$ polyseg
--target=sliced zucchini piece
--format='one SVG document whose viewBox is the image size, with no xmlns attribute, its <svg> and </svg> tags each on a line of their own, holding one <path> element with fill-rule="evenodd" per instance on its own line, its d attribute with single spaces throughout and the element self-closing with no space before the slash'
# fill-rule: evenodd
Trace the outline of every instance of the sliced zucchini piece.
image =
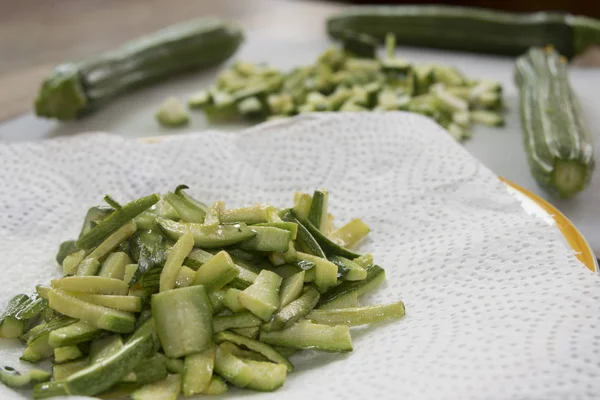
<svg viewBox="0 0 600 400">
<path fill-rule="evenodd" d="M 190 396 L 202 393 L 209 387 L 213 372 L 215 356 L 215 346 L 211 346 L 202 352 L 192 354 L 185 357 L 184 366 L 184 371 L 182 377 L 182 391 L 185 396 Z"/>
<path fill-rule="evenodd" d="M 208 292 L 218 290 L 236 278 L 239 274 L 239 270 L 235 268 L 233 261 L 226 251 L 220 251 L 198 269 L 195 274 L 194 285 L 203 285 Z"/>
<path fill-rule="evenodd" d="M 212 305 L 203 286 L 191 286 L 186 288 L 180 288 L 153 295 L 151 300 L 154 319 L 162 347 L 167 357 L 172 358 L 177 358 L 206 350 L 211 343 L 213 330 L 212 322 Z"/>
<path fill-rule="evenodd" d="M 134 391 L 131 395 L 131 400 L 177 400 L 180 390 L 182 380 L 180 375 L 176 374 L 170 374 L 164 379 L 160 381 L 148 384 Z"/>
<path fill-rule="evenodd" d="M 283 279 L 275 273 L 264 269 L 257 277 L 253 284 L 240 293 L 238 296 L 240 303 L 247 309 L 265 321 L 269 321 L 273 314 L 279 306 L 279 290 Z"/>
<path fill-rule="evenodd" d="M 262 321 L 260 318 L 249 312 L 240 313 L 231 315 L 216 316 L 213 320 L 213 330 L 215 333 L 234 328 L 243 328 L 256 327 L 261 325 Z"/>
<path fill-rule="evenodd" d="M 312 287 L 308 287 L 306 291 L 301 296 L 284 307 L 275 314 L 272 320 L 262 328 L 268 331 L 273 330 L 281 330 L 289 327 L 311 312 L 318 303 L 320 295 L 316 289 Z"/>
<path fill-rule="evenodd" d="M 392 303 L 392 304 L 340 309 L 318 310 L 314 310 L 305 318 L 320 324 L 331 325 L 340 325 L 355 326 L 379 322 L 394 318 L 398 318 L 405 315 L 405 308 L 403 302 Z"/>
<path fill-rule="evenodd" d="M 189 115 L 181 101 L 175 97 L 171 96 L 164 101 L 155 115 L 156 119 L 162 126 L 169 127 L 178 127 L 186 125 L 189 123 Z"/>
<path fill-rule="evenodd" d="M 135 324 L 135 318 L 131 314 L 106 307 L 88 303 L 75 297 L 68 295 L 65 291 L 54 289 L 49 294 L 49 304 L 52 309 L 63 314 L 80 320 L 101 329 L 115 332 L 124 333 L 133 332 Z"/>
<path fill-rule="evenodd" d="M 327 237 L 334 243 L 345 248 L 351 248 L 353 247 L 370 232 L 370 228 L 362 220 L 357 218 L 330 233 Z"/>
<path fill-rule="evenodd" d="M 261 331 L 260 336 L 261 341 L 272 345 L 296 348 L 299 349 L 313 349 L 332 352 L 344 352 L 352 350 L 352 343 L 348 326 L 341 325 L 331 326 L 311 323 L 307 321 L 299 322 L 284 330 L 280 331 Z"/>
</svg>

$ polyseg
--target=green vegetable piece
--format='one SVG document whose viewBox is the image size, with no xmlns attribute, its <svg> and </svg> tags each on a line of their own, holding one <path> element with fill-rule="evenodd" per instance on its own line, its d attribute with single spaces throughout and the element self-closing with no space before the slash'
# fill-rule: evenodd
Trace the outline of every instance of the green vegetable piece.
<svg viewBox="0 0 600 400">
<path fill-rule="evenodd" d="M 75 245 L 80 249 L 89 249 L 95 247 L 137 216 L 159 201 L 160 198 L 158 194 L 154 194 L 135 200 L 125 205 L 111 214 L 99 224 L 77 240 Z M 92 257 L 99 259 L 101 257 Z"/>
<path fill-rule="evenodd" d="M 242 336 L 252 339 L 257 339 L 260 328 L 257 326 L 255 327 L 239 328 L 235 328 L 231 329 L 231 331 Z"/>
<path fill-rule="evenodd" d="M 61 364 L 57 364 L 53 366 L 53 376 L 56 381 L 64 381 L 72 375 L 80 371 L 89 366 L 89 361 L 86 357 L 81 359 L 77 360 L 66 363 Z"/>
<path fill-rule="evenodd" d="M 231 288 L 226 291 L 224 301 L 224 305 L 234 313 L 238 313 L 246 310 L 244 306 L 239 302 L 238 296 L 241 290 L 235 288 Z"/>
<path fill-rule="evenodd" d="M 356 281 L 345 281 L 332 288 L 322 295 L 320 301 L 320 305 L 326 304 L 333 300 L 350 292 L 356 291 L 359 296 L 368 292 L 374 289 L 385 280 L 385 271 L 380 267 L 376 265 L 372 265 L 365 268 L 367 272 L 367 276 L 364 280 Z"/>
<path fill-rule="evenodd" d="M 332 241 L 328 238 L 314 226 L 311 222 L 307 220 L 301 221 L 297 220 L 299 224 L 303 226 L 313 237 L 318 243 L 323 250 L 328 254 L 337 255 L 352 259 L 356 258 L 360 256 L 360 254 L 355 253 L 343 247 L 338 245 Z M 304 234 L 302 233 L 302 229 L 299 225 L 299 237 L 302 238 Z M 294 212 L 292 209 L 292 215 Z"/>
<path fill-rule="evenodd" d="M 155 115 L 156 119 L 162 126 L 169 127 L 180 127 L 189 124 L 189 115 L 181 101 L 175 97 L 169 96 L 162 104 Z"/>
<path fill-rule="evenodd" d="M 176 287 L 187 287 L 193 284 L 194 280 L 196 276 L 196 271 L 186 266 L 182 266 L 179 270 L 177 275 L 176 282 Z"/>
<path fill-rule="evenodd" d="M 59 396 L 69 396 L 64 383 L 57 381 L 53 381 L 49 382 L 40 383 L 34 386 L 33 395 L 34 399 L 41 399 Z"/>
<path fill-rule="evenodd" d="M 105 359 L 110 357 L 122 349 L 124 345 L 121 335 L 115 334 L 107 336 L 96 338 L 91 342 L 90 347 L 89 358 L 91 364 L 103 361 Z"/>
<path fill-rule="evenodd" d="M 135 222 L 131 221 L 123 226 L 117 230 L 97 246 L 86 258 L 90 258 L 100 260 L 102 259 L 121 244 L 135 233 L 137 229 Z"/>
<path fill-rule="evenodd" d="M 212 346 L 202 352 L 189 355 L 185 357 L 184 370 L 182 377 L 182 391 L 185 396 L 190 396 L 202 393 L 209 387 L 212 376 L 214 366 L 215 354 L 215 350 L 214 346 Z"/>
<path fill-rule="evenodd" d="M 74 360 L 79 358 L 83 356 L 82 352 L 80 350 L 76 345 L 71 345 L 55 348 L 54 349 L 54 357 L 55 363 L 62 363 Z"/>
<path fill-rule="evenodd" d="M 206 212 L 195 204 L 183 197 L 170 192 L 168 192 L 163 198 L 176 210 L 182 221 L 186 222 L 197 223 L 203 223 L 205 218 Z"/>
<path fill-rule="evenodd" d="M 182 197 L 184 199 L 189 203 L 202 210 L 206 212 L 207 208 L 208 208 L 206 204 L 197 200 L 185 192 L 184 190 L 188 189 L 190 188 L 186 185 L 178 185 L 175 190 L 175 194 L 178 196 Z"/>
<path fill-rule="evenodd" d="M 208 292 L 220 289 L 238 276 L 239 272 L 235 267 L 231 258 L 226 251 L 221 251 L 213 257 L 196 271 L 194 282 L 195 285 L 203 285 Z"/>
<path fill-rule="evenodd" d="M 405 315 L 405 308 L 403 302 L 392 303 L 392 304 L 340 309 L 318 310 L 313 310 L 306 318 L 319 324 L 332 325 L 340 325 L 355 326 L 385 321 L 389 319 L 401 317 Z"/>
<path fill-rule="evenodd" d="M 351 248 L 353 247 L 370 232 L 370 228 L 362 220 L 357 218 L 351 221 L 329 234 L 328 238 L 336 244 L 345 248 Z"/>
<path fill-rule="evenodd" d="M 266 108 L 263 104 L 258 97 L 252 96 L 254 97 L 249 97 L 242 100 L 237 104 L 237 111 L 243 116 L 249 119 L 260 119 L 264 118 L 267 112 Z"/>
<path fill-rule="evenodd" d="M 203 351 L 209 347 L 212 340 L 213 327 L 211 303 L 203 286 L 192 286 L 188 287 L 172 290 L 153 295 L 151 300 L 154 320 L 156 324 L 156 329 L 165 354 L 170 358 L 176 358 Z"/>
<path fill-rule="evenodd" d="M 60 289 L 65 291 L 81 293 L 113 295 L 127 295 L 129 287 L 125 282 L 119 279 L 95 276 L 71 276 L 52 280 L 51 285 L 53 289 Z"/>
<path fill-rule="evenodd" d="M 295 274 L 283 279 L 281 286 L 280 293 L 280 310 L 286 306 L 290 303 L 298 298 L 301 294 L 304 287 L 304 283 L 305 271 L 301 271 L 296 273 Z"/>
<path fill-rule="evenodd" d="M 88 341 L 99 335 L 102 332 L 94 326 L 81 321 L 79 321 L 65 327 L 59 328 L 50 332 L 49 334 L 48 343 L 54 348 L 77 344 Z"/>
<path fill-rule="evenodd" d="M 240 302 L 244 307 L 263 320 L 268 321 L 279 306 L 279 291 L 282 280 L 280 276 L 273 272 L 264 269 L 257 277 L 253 284 L 240 293 L 238 296 Z"/>
<path fill-rule="evenodd" d="M 102 306 L 91 304 L 69 295 L 65 291 L 54 289 L 49 294 L 49 304 L 51 308 L 60 313 L 80 320 L 101 329 L 122 333 L 127 333 L 133 331 L 135 323 L 135 319 L 131 314 Z"/>
<path fill-rule="evenodd" d="M 116 252 L 109 255 L 104 261 L 98 275 L 113 278 L 124 280 L 123 279 L 125 272 L 125 267 L 132 262 L 128 255 L 123 252 Z"/>
<path fill-rule="evenodd" d="M 308 216 L 308 220 L 316 227 L 320 230 L 324 232 L 326 226 L 327 220 L 328 210 L 327 212 L 328 204 L 328 192 L 324 190 L 320 189 L 314 192 L 312 197 L 312 201 Z"/>
<path fill-rule="evenodd" d="M 343 257 L 339 256 L 331 256 L 330 261 L 335 264 L 338 268 L 338 273 L 340 272 L 340 268 L 343 272 L 343 276 L 345 280 L 352 281 L 362 280 L 366 278 L 367 274 L 366 270 L 362 267 L 353 261 Z"/>
<path fill-rule="evenodd" d="M 298 252 L 297 255 L 299 260 L 308 261 L 315 264 L 315 274 L 314 283 L 322 294 L 330 288 L 337 284 L 337 277 L 338 269 L 336 265 L 326 259 L 304 253 Z"/>
<path fill-rule="evenodd" d="M 0 319 L 0 337 L 5 338 L 17 338 L 23 334 L 25 326 L 25 322 L 18 317 L 19 312 L 27 301 L 28 301 L 29 297 L 23 294 L 19 294 L 11 299 L 7 305 L 7 307 Z"/>
<path fill-rule="evenodd" d="M 163 380 L 145 385 L 142 387 L 134 391 L 131 395 L 131 400 L 176 400 L 179 394 L 182 380 L 180 375 L 176 374 L 170 374 Z"/>
<path fill-rule="evenodd" d="M 64 382 L 68 393 L 71 395 L 82 395 L 93 396 L 108 389 L 133 370 L 149 353 L 154 347 L 154 337 L 156 333 L 151 319 L 145 323 L 134 333 L 120 350 L 99 362 L 92 364 L 67 378 Z"/>
<path fill-rule="evenodd" d="M 479 123 L 490 126 L 504 126 L 505 122 L 503 116 L 496 112 L 483 110 L 475 110 L 470 112 L 471 120 L 474 122 Z"/>
<path fill-rule="evenodd" d="M 373 264 L 373 258 L 372 254 L 368 253 L 352 260 L 352 261 L 364 268 L 365 268 Z"/>
<path fill-rule="evenodd" d="M 262 320 L 253 314 L 249 312 L 237 313 L 239 314 L 218 316 L 214 317 L 213 322 L 213 329 L 214 333 L 217 333 L 226 330 L 234 328 L 241 328 L 256 327 L 262 325 Z"/>
<path fill-rule="evenodd" d="M 358 291 L 351 291 L 343 295 L 337 297 L 329 302 L 319 306 L 318 309 L 335 309 L 354 308 L 358 306 Z"/>
<path fill-rule="evenodd" d="M 294 370 L 294 366 L 284 357 L 275 350 L 270 345 L 230 332 L 225 331 L 215 334 L 215 342 L 219 344 L 226 341 L 249 349 L 259 353 L 269 360 L 275 363 L 284 365 L 289 373 Z"/>
<path fill-rule="evenodd" d="M 223 290 L 219 290 L 217 291 L 213 291 L 209 293 L 208 294 L 213 310 L 213 314 L 217 314 L 221 312 L 225 307 L 224 302 L 225 295 L 225 291 Z"/>
<path fill-rule="evenodd" d="M 208 387 L 203 393 L 205 395 L 220 395 L 225 393 L 228 391 L 228 387 L 225 381 L 221 378 L 219 376 L 213 375 L 213 376 Z"/>
<path fill-rule="evenodd" d="M 132 296 L 106 295 L 100 295 L 71 292 L 66 292 L 71 296 L 92 304 L 108 307 L 116 310 L 130 312 L 140 312 L 142 308 L 142 299 L 138 297 Z"/>
<path fill-rule="evenodd" d="M 80 262 L 75 271 L 75 276 L 93 276 L 97 274 L 100 268 L 100 264 L 98 260 L 94 258 L 88 258 Z"/>
<path fill-rule="evenodd" d="M 68 255 L 64 258 L 62 263 L 63 269 L 63 274 L 66 275 L 74 274 L 78 266 L 83 260 L 86 254 L 85 250 L 80 250 L 72 253 Z"/>
<path fill-rule="evenodd" d="M 286 366 L 281 364 L 275 364 L 268 362 L 255 361 L 251 360 L 247 360 L 246 362 L 251 368 L 253 373 L 253 377 L 246 387 L 250 389 L 261 391 L 273 391 L 280 387 L 284 384 L 287 374 Z"/>
<path fill-rule="evenodd" d="M 272 345 L 296 348 L 299 349 L 314 349 L 323 351 L 338 352 L 352 351 L 352 344 L 348 326 L 343 325 L 331 326 L 311 323 L 307 321 L 299 322 L 284 330 L 280 331 L 261 331 L 260 336 L 261 341 Z"/>
<path fill-rule="evenodd" d="M 317 304 L 320 296 L 318 291 L 312 287 L 308 287 L 307 289 L 300 297 L 278 311 L 270 322 L 263 327 L 266 331 L 275 330 L 281 330 L 289 327 L 311 312 Z"/>
<path fill-rule="evenodd" d="M 56 256 L 56 260 L 59 265 L 62 265 L 64 261 L 67 256 L 77 252 L 79 250 L 75 245 L 75 241 L 71 240 L 63 242 L 59 246 L 59 250 Z"/>
<path fill-rule="evenodd" d="M 125 266 L 123 281 L 129 285 L 132 280 L 138 269 L 138 264 L 129 264 Z"/>
<path fill-rule="evenodd" d="M 194 246 L 194 238 L 191 233 L 187 232 L 181 236 L 169 252 L 168 256 L 160 276 L 160 290 L 161 292 L 170 290 L 174 288 L 179 270 L 188 254 L 190 253 Z"/>
<path fill-rule="evenodd" d="M 205 226 L 199 224 L 189 223 L 181 223 L 162 218 L 155 219 L 163 231 L 171 240 L 176 240 L 186 233 L 190 232 L 193 236 L 196 246 L 203 248 L 214 248 L 232 245 L 249 239 L 257 234 L 245 224 Z"/>
<path fill-rule="evenodd" d="M 206 227 L 213 227 L 219 225 L 221 216 L 224 212 L 225 204 L 221 201 L 216 201 L 211 204 L 207 210 L 204 223 L 203 225 Z"/>
<path fill-rule="evenodd" d="M 166 362 L 167 358 L 161 353 L 157 353 L 152 356 L 141 361 L 139 365 L 129 375 L 135 376 L 135 383 L 138 385 L 143 385 L 153 383 L 164 379 L 167 377 L 168 373 L 166 366 Z"/>
<path fill-rule="evenodd" d="M 248 224 L 255 224 L 268 222 L 268 213 L 269 207 L 262 204 L 258 204 L 250 207 L 245 207 L 227 210 L 222 211 L 219 216 L 221 223 L 237 223 L 242 222 Z"/>
<path fill-rule="evenodd" d="M 50 287 L 47 287 L 39 285 L 37 286 L 36 287 L 36 291 L 37 293 L 42 299 L 47 300 L 48 298 L 48 294 L 51 289 Z"/>
<path fill-rule="evenodd" d="M 280 229 L 289 231 L 291 235 L 291 240 L 295 240 L 297 237 L 298 229 L 298 225 L 292 222 L 276 221 L 278 222 L 273 222 L 261 223 L 253 225 L 253 227 L 272 227 Z"/>
<path fill-rule="evenodd" d="M 324 258 L 326 257 L 321 247 L 314 237 L 308 230 L 305 226 L 300 223 L 299 220 L 294 217 L 292 213 L 287 213 L 283 218 L 285 221 L 297 223 L 298 227 L 298 234 L 296 242 L 298 246 L 298 250 L 320 257 Z"/>
<path fill-rule="evenodd" d="M 293 208 L 295 213 L 302 219 L 308 219 L 308 218 L 312 204 L 312 198 L 309 194 L 296 192 L 294 200 L 294 206 Z"/>
<path fill-rule="evenodd" d="M 187 103 L 189 108 L 194 109 L 201 109 L 210 104 L 211 104 L 212 100 L 209 92 L 205 90 L 192 94 L 188 99 Z"/>
<path fill-rule="evenodd" d="M 251 228 L 256 234 L 255 236 L 241 244 L 242 249 L 266 252 L 272 251 L 281 253 L 285 252 L 289 249 L 289 245 L 292 235 L 290 231 L 270 226 L 252 226 Z"/>
<path fill-rule="evenodd" d="M 183 374 L 184 370 L 184 361 L 180 359 L 175 359 L 167 358 L 166 361 L 166 366 L 169 372 L 176 374 Z"/>
<path fill-rule="evenodd" d="M 224 378 L 229 382 L 238 387 L 244 388 L 253 380 L 253 372 L 248 363 L 230 353 L 222 344 L 216 347 L 216 354 L 215 358 L 214 371 Z"/>
<path fill-rule="evenodd" d="M 45 371 L 37 369 L 33 369 L 25 373 L 21 373 L 9 366 L 0 367 L 0 381 L 9 387 L 18 388 L 30 387 L 33 383 L 45 382 L 51 378 L 51 374 Z"/>
</svg>

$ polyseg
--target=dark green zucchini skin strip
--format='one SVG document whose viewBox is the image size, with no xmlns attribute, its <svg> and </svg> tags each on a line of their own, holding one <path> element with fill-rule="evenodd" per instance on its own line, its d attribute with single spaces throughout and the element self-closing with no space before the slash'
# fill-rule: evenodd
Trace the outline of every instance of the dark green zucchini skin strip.
<svg viewBox="0 0 600 400">
<path fill-rule="evenodd" d="M 327 19 L 327 31 L 332 37 L 343 41 L 348 31 L 358 34 L 367 34 L 382 41 L 388 33 L 394 33 L 398 44 L 414 46 L 483 53 L 517 56 L 536 46 L 554 45 L 558 51 L 569 59 L 583 52 L 591 45 L 600 43 L 600 22 L 593 19 L 554 12 L 543 12 L 528 14 L 522 14 L 477 8 L 436 5 L 404 5 L 400 6 L 385 6 L 353 7 Z"/>
<path fill-rule="evenodd" d="M 325 293 L 321 295 L 319 302 L 319 306 L 325 304 L 343 295 L 356 290 L 360 290 L 360 288 L 368 284 L 384 272 L 382 268 L 377 265 L 371 265 L 366 268 L 367 272 L 367 276 L 364 280 L 356 281 L 343 281 L 338 285 L 330 289 Z"/>
<path fill-rule="evenodd" d="M 159 194 L 153 194 L 148 196 L 137 199 L 123 206 L 111 214 L 99 224 L 94 227 L 75 242 L 76 248 L 87 250 L 96 246 L 109 236 L 138 215 L 145 211 L 160 200 Z"/>
<path fill-rule="evenodd" d="M 299 228 L 298 235 L 300 237 L 303 226 L 308 231 L 317 242 L 324 253 L 330 255 L 336 255 L 352 259 L 360 257 L 360 254 L 351 251 L 335 243 L 329 239 L 316 227 L 308 220 L 299 220 L 292 209 L 290 214 L 295 218 Z"/>
<path fill-rule="evenodd" d="M 326 258 L 326 256 L 322 248 L 309 231 L 296 217 L 291 211 L 286 213 L 282 219 L 287 222 L 292 222 L 298 224 L 298 230 L 297 241 L 304 249 L 308 253 L 319 257 Z"/>
<path fill-rule="evenodd" d="M 589 183 L 595 166 L 593 140 L 586 128 L 579 102 L 570 86 L 566 61 L 551 47 L 531 49 L 517 60 L 515 70 L 515 81 L 519 89 L 521 120 L 525 147 L 531 172 L 538 184 L 552 194 L 562 197 L 570 197 L 585 189 Z"/>
<path fill-rule="evenodd" d="M 69 120 L 86 115 L 119 94 L 187 72 L 217 65 L 231 56 L 243 41 L 243 34 L 239 28 L 220 20 L 209 18 L 200 18 L 163 29 L 148 36 L 140 38 L 125 44 L 116 50 L 110 51 L 80 63 L 65 63 L 57 66 L 44 80 L 35 103 L 35 109 L 38 116 L 63 120 Z"/>
</svg>

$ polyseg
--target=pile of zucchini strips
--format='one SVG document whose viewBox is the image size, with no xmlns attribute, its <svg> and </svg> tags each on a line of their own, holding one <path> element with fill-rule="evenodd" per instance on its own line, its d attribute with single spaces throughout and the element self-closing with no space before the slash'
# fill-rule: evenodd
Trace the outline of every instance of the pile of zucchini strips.
<svg viewBox="0 0 600 400">
<path fill-rule="evenodd" d="M 296 192 L 293 208 L 280 209 L 265 204 L 229 209 L 219 200 L 208 206 L 191 197 L 182 185 L 164 195 L 153 194 L 122 205 L 109 196 L 104 197 L 108 207 L 93 207 L 88 211 L 79 237 L 60 246 L 57 261 L 62 265 L 64 276 L 51 282 L 51 286 L 37 286 L 34 295 L 18 295 L 11 300 L 0 321 L 0 337 L 21 339 L 27 346 L 20 359 L 33 363 L 53 359 L 52 375 L 38 368 L 21 373 L 6 365 L 0 371 L 0 379 L 10 387 L 33 387 L 33 397 L 39 399 L 62 395 L 80 395 L 109 397 L 130 396 L 135 400 L 176 399 L 181 392 L 185 395 L 225 393 L 230 385 L 260 391 L 272 391 L 282 386 L 288 374 L 295 369 L 288 357 L 304 349 L 331 352 L 350 352 L 353 348 L 349 327 L 401 317 L 405 312 L 403 302 L 358 307 L 358 297 L 376 288 L 385 278 L 385 271 L 375 263 L 371 254 L 359 254 L 352 250 L 371 230 L 362 220 L 355 219 L 336 229 L 328 209 L 328 191 L 316 190 L 313 195 Z"/>
<path fill-rule="evenodd" d="M 425 64 L 414 64 L 395 56 L 395 36 L 390 34 L 386 39 L 386 51 L 383 57 L 375 58 L 378 42 L 372 43 L 361 37 L 348 39 L 342 48 L 332 47 L 319 56 L 313 65 L 295 68 L 287 74 L 269 65 L 237 62 L 219 75 L 214 86 L 190 96 L 188 106 L 193 109 L 202 109 L 209 120 L 214 122 L 240 120 L 260 121 L 266 119 L 283 118 L 307 112 L 346 111 L 383 111 L 400 110 L 416 112 L 431 117 L 450 132 L 458 141 L 470 138 L 472 122 L 495 126 L 503 125 L 504 121 L 500 113 L 503 106 L 501 85 L 493 81 L 468 79 L 455 68 L 448 66 Z M 157 114 L 158 119 L 163 125 L 176 126 L 187 123 L 189 117 L 183 105 L 171 97 L 163 105 Z"/>
</svg>

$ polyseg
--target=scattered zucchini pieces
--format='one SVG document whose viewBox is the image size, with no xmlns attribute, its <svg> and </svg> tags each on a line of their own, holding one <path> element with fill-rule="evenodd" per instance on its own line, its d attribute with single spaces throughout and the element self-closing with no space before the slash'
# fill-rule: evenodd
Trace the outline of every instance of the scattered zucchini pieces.
<svg viewBox="0 0 600 400">
<path fill-rule="evenodd" d="M 111 208 L 91 208 L 78 238 L 60 247 L 58 256 L 64 276 L 51 281 L 49 286 L 37 285 L 35 295 L 15 295 L 0 318 L 0 337 L 18 338 L 27 346 L 20 359 L 34 364 L 50 358 L 53 362 L 52 374 L 35 368 L 21 374 L 9 366 L 0 367 L 0 381 L 11 388 L 33 388 L 34 399 L 73 395 L 109 397 L 129 396 L 132 400 L 177 399 L 181 392 L 185 396 L 225 393 L 230 385 L 257 391 L 275 391 L 295 369 L 289 357 L 305 349 L 332 352 L 352 352 L 351 327 L 404 317 L 405 310 L 402 301 L 386 305 L 359 306 L 358 297 L 376 288 L 385 278 L 385 271 L 374 263 L 372 254 L 359 254 L 355 248 L 371 230 L 361 219 L 355 219 L 336 229 L 328 209 L 329 192 L 319 189 L 313 195 L 297 192 L 291 209 L 280 209 L 263 204 L 240 208 L 228 208 L 220 200 L 208 206 L 183 191 L 188 187 L 181 184 L 174 192 L 144 197 L 122 205 L 109 196 L 104 197 Z M 238 73 L 250 76 L 265 68 L 251 64 L 238 64 Z M 252 99 L 266 89 L 246 90 L 235 98 Z M 323 58 L 339 64 L 339 53 L 329 52 Z M 282 110 L 290 106 L 289 97 L 277 104 Z M 278 76 L 271 69 L 266 76 Z M 205 98 L 198 95 L 195 105 Z"/>
<path fill-rule="evenodd" d="M 454 67 L 442 65 L 412 63 L 395 55 L 396 37 L 392 34 L 387 34 L 385 42 L 385 54 L 377 58 L 376 51 L 381 43 L 366 35 L 348 33 L 343 39 L 343 48 L 332 47 L 318 56 L 314 64 L 295 68 L 287 73 L 263 63 L 259 64 L 238 61 L 233 66 L 219 74 L 213 86 L 189 96 L 188 103 L 190 109 L 203 111 L 209 121 L 218 122 L 245 120 L 252 122 L 284 118 L 308 112 L 320 112 L 343 111 L 353 112 L 402 110 L 426 115 L 448 130 L 449 134 L 459 141 L 471 138 L 471 126 L 475 123 L 491 126 L 500 126 L 504 125 L 502 90 L 501 84 L 493 81 L 469 79 Z M 168 100 L 170 108 L 176 109 L 178 117 L 168 126 L 178 126 L 184 111 L 181 104 Z"/>
</svg>

